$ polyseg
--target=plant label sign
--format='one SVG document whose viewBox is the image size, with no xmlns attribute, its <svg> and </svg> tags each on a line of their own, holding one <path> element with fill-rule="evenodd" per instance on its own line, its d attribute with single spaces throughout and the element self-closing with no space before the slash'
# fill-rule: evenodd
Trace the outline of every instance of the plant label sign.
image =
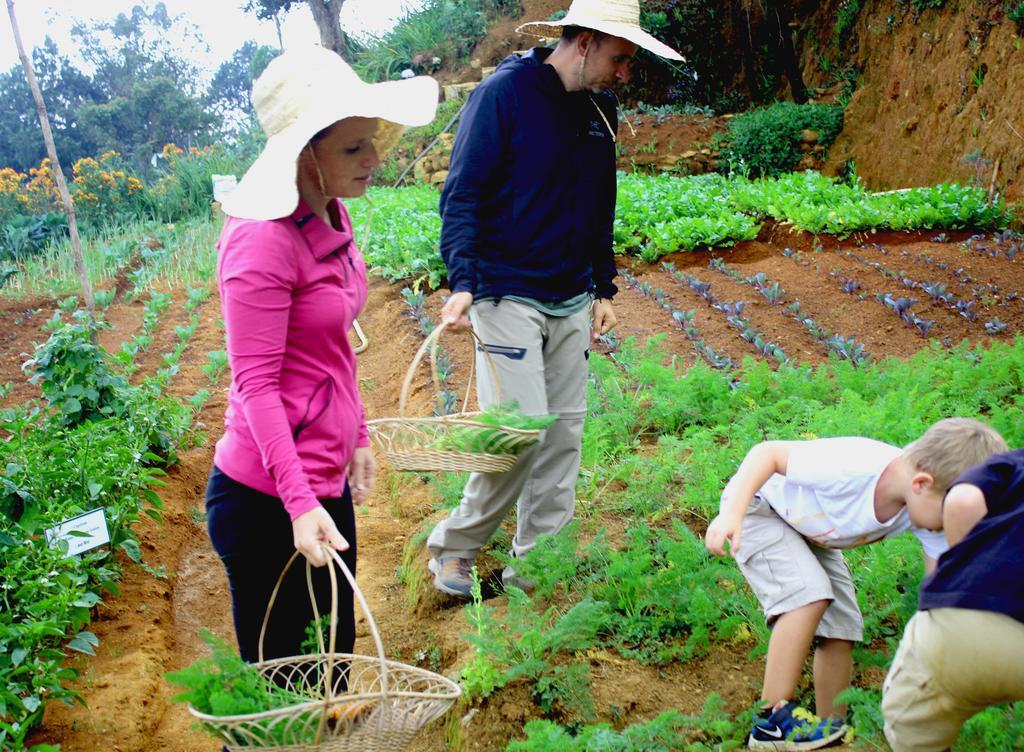
<svg viewBox="0 0 1024 752">
<path fill-rule="evenodd" d="M 67 541 L 68 547 L 67 556 L 77 555 L 109 543 L 110 537 L 104 509 L 98 508 L 67 520 L 47 530 L 45 534 L 48 544 L 52 547 L 56 547 L 62 540 Z"/>
</svg>

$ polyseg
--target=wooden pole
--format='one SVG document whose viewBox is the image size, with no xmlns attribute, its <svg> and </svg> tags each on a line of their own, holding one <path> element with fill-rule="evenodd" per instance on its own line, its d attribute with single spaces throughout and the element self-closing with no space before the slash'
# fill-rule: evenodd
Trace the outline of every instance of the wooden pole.
<svg viewBox="0 0 1024 752">
<path fill-rule="evenodd" d="M 59 160 L 46 108 L 31 65 L 23 44 L 16 18 L 13 0 L 6 0 L 12 30 L 21 63 L 34 99 L 48 155 L 61 198 L 67 215 L 71 245 L 76 267 L 79 273 L 83 296 L 90 315 L 95 317 L 95 307 L 92 288 L 85 265 L 76 219 L 74 207 Z"/>
</svg>

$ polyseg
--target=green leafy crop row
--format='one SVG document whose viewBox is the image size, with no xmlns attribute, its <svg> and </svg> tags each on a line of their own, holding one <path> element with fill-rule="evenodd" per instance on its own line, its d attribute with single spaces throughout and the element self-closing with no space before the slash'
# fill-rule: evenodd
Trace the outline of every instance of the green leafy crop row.
<svg viewBox="0 0 1024 752">
<path fill-rule="evenodd" d="M 85 628 L 105 592 L 117 594 L 118 565 L 112 554 L 117 550 L 141 564 L 141 550 L 132 526 L 145 514 L 161 520 L 162 502 L 152 487 L 161 485 L 162 467 L 176 462 L 177 450 L 192 439 L 192 409 L 163 394 L 188 338 L 166 357 L 160 372 L 132 386 L 124 375 L 132 361 L 127 349 L 115 359 L 95 343 L 98 325 L 80 313 L 67 322 L 58 315 L 49 322 L 50 338 L 39 346 L 26 366 L 40 383 L 48 406 L 33 402 L 0 410 L 0 430 L 8 438 L 0 444 L 0 594 L 0 749 L 23 750 L 27 733 L 40 721 L 46 701 L 80 699 L 70 683 L 78 673 L 65 662 L 69 650 L 92 655 L 98 639 Z M 65 556 L 66 544 L 49 546 L 43 532 L 64 520 L 99 507 L 104 510 L 110 535 L 109 549 L 96 549 L 77 556 Z"/>
<path fill-rule="evenodd" d="M 619 176 L 614 238 L 616 252 L 639 255 L 652 262 L 669 253 L 707 246 L 726 246 L 756 237 L 765 219 L 789 223 L 797 230 L 846 236 L 854 232 L 881 229 L 904 230 L 1002 227 L 1010 218 L 1001 200 L 990 202 L 983 189 L 952 184 L 878 194 L 867 191 L 856 181 L 845 183 L 811 171 L 755 180 L 736 175 L 728 177 L 715 174 L 690 177 L 627 175 Z M 440 287 L 446 272 L 439 253 L 440 221 L 437 209 L 438 193 L 430 187 L 370 189 L 368 202 L 351 202 L 349 208 L 361 247 L 371 266 L 388 280 L 414 279 L 414 286 Z"/>
</svg>

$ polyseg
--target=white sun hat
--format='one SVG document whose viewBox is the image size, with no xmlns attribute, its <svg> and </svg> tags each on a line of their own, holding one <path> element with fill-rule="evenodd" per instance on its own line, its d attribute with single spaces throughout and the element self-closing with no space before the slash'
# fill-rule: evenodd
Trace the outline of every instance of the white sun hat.
<svg viewBox="0 0 1024 752">
<path fill-rule="evenodd" d="M 640 25 L 640 10 L 638 0 L 573 0 L 566 16 L 558 21 L 529 22 L 518 27 L 515 31 L 539 37 L 559 38 L 565 26 L 575 26 L 598 31 L 627 40 L 661 57 L 673 60 L 684 60 L 683 56 L 642 29 Z"/>
<path fill-rule="evenodd" d="M 263 150 L 236 187 L 223 197 L 222 208 L 227 214 L 242 218 L 268 220 L 289 216 L 298 205 L 297 160 L 302 150 L 314 135 L 336 122 L 351 117 L 379 118 L 379 125 L 373 141 L 379 154 L 383 154 L 395 145 L 404 127 L 426 125 L 434 119 L 438 102 L 439 87 L 435 80 L 427 76 L 372 84 L 362 81 L 353 69 L 336 53 L 320 46 L 309 46 L 289 50 L 273 59 L 253 85 L 252 100 L 257 117 L 268 138 Z"/>
</svg>

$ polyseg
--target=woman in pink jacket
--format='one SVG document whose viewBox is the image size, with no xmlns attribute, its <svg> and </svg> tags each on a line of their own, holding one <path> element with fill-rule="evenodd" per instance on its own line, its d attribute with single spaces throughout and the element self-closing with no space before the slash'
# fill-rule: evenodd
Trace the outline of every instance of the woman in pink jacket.
<svg viewBox="0 0 1024 752">
<path fill-rule="evenodd" d="M 339 199 L 363 196 L 381 152 L 396 141 L 403 125 L 423 125 L 434 119 L 438 84 L 428 77 L 372 85 L 363 82 L 337 54 L 318 47 L 288 51 L 271 62 L 253 86 L 253 104 L 268 141 L 260 156 L 222 205 L 228 215 L 219 242 L 218 278 L 232 379 L 223 437 L 218 441 L 206 496 L 209 533 L 228 573 L 239 652 L 246 661 L 257 661 L 259 632 L 270 594 L 286 562 L 297 548 L 315 567 L 314 586 L 321 615 L 330 611 L 330 592 L 324 543 L 342 552 L 348 566 L 355 572 L 356 544 L 353 501 L 362 502 L 371 490 L 375 467 L 358 390 L 356 359 L 346 333 L 367 299 L 366 272 L 346 209 Z M 298 655 L 313 616 L 303 567 L 293 567 L 279 592 L 264 642 L 264 658 Z M 341 576 L 337 651 L 350 653 L 354 640 L 353 595 Z"/>
</svg>

